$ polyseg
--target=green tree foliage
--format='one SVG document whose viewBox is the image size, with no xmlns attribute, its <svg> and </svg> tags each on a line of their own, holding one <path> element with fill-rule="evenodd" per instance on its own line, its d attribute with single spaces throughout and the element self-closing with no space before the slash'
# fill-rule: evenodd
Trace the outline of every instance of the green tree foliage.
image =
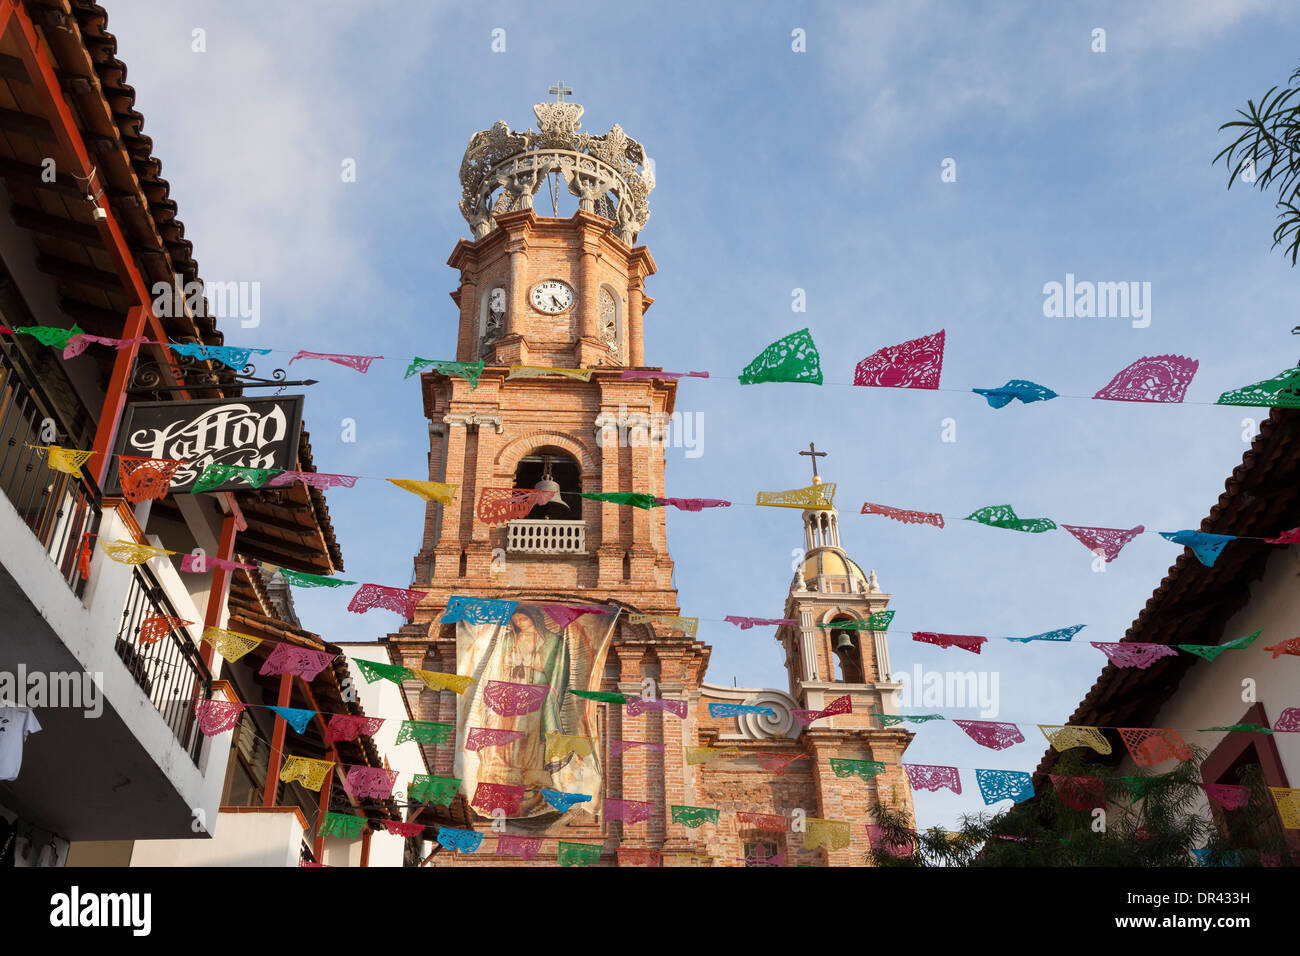
<svg viewBox="0 0 1300 956">
<path fill-rule="evenodd" d="M 906 813 L 881 807 L 875 809 L 877 827 L 865 862 L 881 866 L 907 867 L 1064 866 L 1168 867 L 1203 865 L 1191 851 L 1206 849 L 1204 865 L 1300 865 L 1300 855 L 1289 849 L 1270 792 L 1254 767 L 1237 782 L 1252 788 L 1248 804 L 1232 813 L 1197 811 L 1206 796 L 1198 785 L 1204 751 L 1194 748 L 1194 759 L 1180 763 L 1167 773 L 1118 776 L 1112 767 L 1086 763 L 1086 750 L 1066 751 L 1052 770 L 1056 775 L 1082 775 L 1103 778 L 1106 795 L 1104 829 L 1091 809 L 1072 809 L 1050 783 L 1040 788 L 1033 801 L 996 814 L 984 813 L 964 816 L 959 830 L 911 831 Z"/>
<path fill-rule="evenodd" d="M 1238 110 L 1239 119 L 1223 124 L 1219 131 L 1231 129 L 1237 132 L 1237 138 L 1215 157 L 1214 164 L 1223 159 L 1230 173 L 1229 188 L 1237 180 L 1256 185 L 1264 193 L 1276 188 L 1279 225 L 1274 230 L 1274 246 L 1283 245 L 1294 266 L 1300 253 L 1300 152 L 1300 68 L 1291 74 L 1286 88 L 1273 87 L 1257 103 L 1248 99 L 1246 110 Z"/>
</svg>

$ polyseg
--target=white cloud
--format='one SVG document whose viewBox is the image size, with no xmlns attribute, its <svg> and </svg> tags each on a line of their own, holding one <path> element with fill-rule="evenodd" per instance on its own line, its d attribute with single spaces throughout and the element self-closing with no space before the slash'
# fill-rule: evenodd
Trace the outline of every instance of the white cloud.
<svg viewBox="0 0 1300 956">
<path fill-rule="evenodd" d="M 1181 0 L 1175 4 L 1152 2 L 1134 5 L 1128 10 L 1129 18 L 1126 22 L 1126 30 L 1133 37 L 1139 50 L 1196 46 L 1219 36 L 1231 27 L 1253 16 L 1278 17 L 1294 13 L 1293 5 L 1283 0 Z"/>
<path fill-rule="evenodd" d="M 348 192 L 363 186 L 341 182 L 341 163 L 346 156 L 358 159 L 362 177 L 375 171 L 374 144 L 384 140 L 366 101 L 376 89 L 399 88 L 401 73 L 424 53 L 433 31 L 424 27 L 439 5 L 399 11 L 408 28 L 383 30 L 383 56 L 375 56 L 382 20 L 392 5 L 315 5 L 311 12 L 251 3 L 158 4 L 154 2 L 113 3 L 107 28 L 118 38 L 118 53 L 137 92 L 136 108 L 145 116 L 144 132 L 151 136 L 205 281 L 261 281 L 264 328 L 279 339 L 291 318 L 317 319 L 323 307 L 346 309 L 374 300 L 376 271 L 367 259 L 366 235 L 348 220 L 364 213 Z M 192 51 L 192 30 L 205 30 L 206 52 Z"/>
<path fill-rule="evenodd" d="M 1065 100 L 1090 95 L 1132 78 L 1143 67 L 1143 58 L 1203 45 L 1250 17 L 1293 17 L 1295 11 L 1283 0 L 1191 0 L 1185 3 L 1143 2 L 1044 15 L 1038 3 L 1008 3 L 991 12 L 983 7 L 885 0 L 868 6 L 844 10 L 835 21 L 825 63 L 833 86 L 862 107 L 848 116 L 841 150 L 847 155 L 875 163 L 880 152 L 893 151 L 919 133 L 937 135 L 972 112 L 986 110 L 1023 122 Z M 1107 30 L 1107 54 L 1090 53 L 1091 31 L 1096 26 Z"/>
</svg>

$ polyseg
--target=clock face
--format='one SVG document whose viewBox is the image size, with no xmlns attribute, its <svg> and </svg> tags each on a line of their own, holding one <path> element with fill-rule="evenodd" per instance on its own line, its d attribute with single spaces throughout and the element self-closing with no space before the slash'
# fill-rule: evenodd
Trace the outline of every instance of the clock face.
<svg viewBox="0 0 1300 956">
<path fill-rule="evenodd" d="M 575 293 L 571 286 L 562 281 L 553 279 L 540 282 L 532 288 L 530 295 L 530 303 L 536 310 L 549 314 L 560 314 L 571 308 L 575 300 Z"/>
</svg>

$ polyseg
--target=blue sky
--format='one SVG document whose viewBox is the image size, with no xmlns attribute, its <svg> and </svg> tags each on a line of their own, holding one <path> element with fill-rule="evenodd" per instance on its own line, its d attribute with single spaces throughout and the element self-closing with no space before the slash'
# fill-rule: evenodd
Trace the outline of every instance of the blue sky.
<svg viewBox="0 0 1300 956">
<path fill-rule="evenodd" d="M 1034 723 L 1064 723 L 1105 662 L 1086 640 L 1118 640 L 1180 550 L 1152 534 L 1141 537 L 1099 575 L 1088 552 L 1064 532 L 1028 536 L 958 521 L 942 531 L 856 514 L 864 500 L 960 516 L 991 503 L 1073 524 L 1172 530 L 1197 527 L 1245 449 L 1242 420 L 1253 411 L 1206 406 L 1223 390 L 1272 376 L 1295 361 L 1293 271 L 1270 245 L 1274 208 L 1260 193 L 1226 188 L 1218 126 L 1295 69 L 1296 9 L 1284 0 L 1092 3 L 1086 8 L 898 1 L 853 6 L 667 3 L 647 8 L 581 2 L 542 12 L 534 4 L 322 3 L 301 7 L 251 2 L 106 0 L 110 24 L 205 280 L 261 282 L 262 326 L 225 325 L 227 344 L 386 355 L 367 375 L 315 362 L 305 411 L 320 471 L 423 477 L 428 443 L 417 381 L 400 377 L 409 356 L 453 357 L 456 319 L 447 255 L 468 231 L 458 211 L 458 167 L 468 136 L 500 119 L 523 129 L 551 83 L 566 81 L 594 133 L 619 122 L 656 160 L 651 220 L 641 236 L 661 269 L 648 283 L 647 363 L 732 377 L 769 342 L 807 325 L 821 349 L 827 382 L 850 382 L 855 362 L 881 346 L 947 329 L 942 392 L 683 381 L 677 408 L 703 414 L 703 456 L 668 449 L 669 494 L 751 501 L 754 493 L 804 484 L 809 440 L 830 453 L 822 472 L 837 483 L 844 546 L 892 595 L 894 672 L 976 670 L 998 674 L 999 719 L 1024 723 L 1028 742 L 995 754 L 944 722 L 921 725 L 906 760 L 961 766 L 965 794 L 917 795 L 921 823 L 944 825 L 981 806 L 971 767 L 1032 769 L 1045 749 Z M 740 507 L 667 517 L 683 614 L 780 616 L 801 534 L 797 511 Z M 405 586 L 420 539 L 421 502 L 379 481 L 328 494 L 350 578 Z M 1139 356 L 1182 354 L 1202 361 L 1184 405 L 1152 406 L 1067 399 L 994 411 L 961 389 L 1029 378 L 1068 396 L 1090 395 Z M 1151 321 L 1043 317 L 1043 286 L 1070 273 L 1083 280 L 1151 282 Z M 711 682 L 786 688 L 781 652 L 770 631 L 704 621 L 700 636 L 712 645 Z M 394 615 L 345 613 L 346 595 L 299 592 L 303 624 L 333 641 L 370 640 L 398 625 Z M 979 657 L 908 641 L 911 630 L 1014 636 L 1087 623 L 1073 646 L 991 643 Z M 806 289 L 807 313 L 791 312 L 792 289 Z M 506 53 L 491 53 L 492 29 L 506 30 Z M 956 160 L 957 182 L 940 182 L 941 162 Z M 340 181 L 344 159 L 357 160 L 357 182 Z M 1096 27 L 1106 29 L 1106 53 L 1090 52 Z M 806 53 L 791 51 L 793 29 L 806 30 Z M 955 420 L 956 441 L 942 442 L 942 420 Z M 356 442 L 343 442 L 344 419 L 356 420 Z M 193 52 L 193 29 L 205 30 L 206 52 Z"/>
</svg>

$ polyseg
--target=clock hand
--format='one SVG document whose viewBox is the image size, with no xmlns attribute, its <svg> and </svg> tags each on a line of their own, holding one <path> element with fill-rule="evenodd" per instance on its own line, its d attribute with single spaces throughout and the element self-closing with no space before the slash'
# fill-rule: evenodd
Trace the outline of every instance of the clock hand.
<svg viewBox="0 0 1300 956">
<path fill-rule="evenodd" d="M 553 294 L 550 298 L 553 304 L 558 308 L 562 307 L 560 303 Z"/>
</svg>

